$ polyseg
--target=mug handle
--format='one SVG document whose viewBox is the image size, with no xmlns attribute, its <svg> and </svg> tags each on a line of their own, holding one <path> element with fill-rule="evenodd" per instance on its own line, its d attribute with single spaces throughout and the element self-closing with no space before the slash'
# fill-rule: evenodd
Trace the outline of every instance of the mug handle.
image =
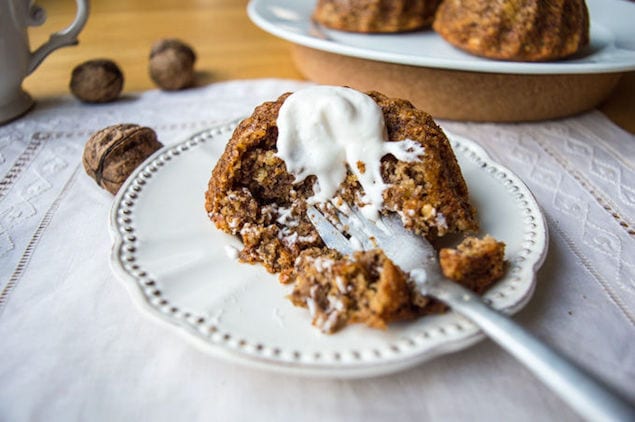
<svg viewBox="0 0 635 422">
<path fill-rule="evenodd" d="M 28 74 L 32 73 L 39 65 L 43 60 L 47 56 L 53 51 L 61 47 L 69 45 L 74 45 L 78 44 L 77 36 L 84 26 L 87 20 L 89 12 L 89 0 L 76 0 L 77 6 L 77 13 L 74 21 L 68 27 L 61 31 L 52 34 L 47 42 L 42 45 L 34 52 L 31 55 L 28 67 Z M 29 25 L 38 25 L 43 23 L 46 17 L 43 9 L 36 5 L 30 7 L 29 16 Z"/>
</svg>

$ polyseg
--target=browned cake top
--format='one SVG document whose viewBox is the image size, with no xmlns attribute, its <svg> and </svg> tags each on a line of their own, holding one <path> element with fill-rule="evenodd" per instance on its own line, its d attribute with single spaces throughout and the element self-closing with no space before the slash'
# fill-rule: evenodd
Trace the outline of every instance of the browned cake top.
<svg viewBox="0 0 635 422">
<path fill-rule="evenodd" d="M 437 10 L 433 27 L 442 37 L 455 46 L 473 54 L 495 59 L 525 61 L 541 61 L 561 58 L 574 54 L 589 43 L 589 20 L 588 11 L 584 0 L 503 0 L 497 1 L 475 0 L 444 0 Z"/>
<path fill-rule="evenodd" d="M 371 33 L 376 32 L 397 32 L 415 30 L 430 24 L 439 0 L 319 0 L 315 9 L 313 16 L 316 21 L 328 27 L 345 31 Z"/>
</svg>

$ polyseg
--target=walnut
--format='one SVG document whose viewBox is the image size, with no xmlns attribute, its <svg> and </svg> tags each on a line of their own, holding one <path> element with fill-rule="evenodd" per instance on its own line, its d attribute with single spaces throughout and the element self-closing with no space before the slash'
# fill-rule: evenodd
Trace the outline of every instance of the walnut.
<svg viewBox="0 0 635 422">
<path fill-rule="evenodd" d="M 87 142 L 84 149 L 82 162 L 87 174 L 96 181 L 99 186 L 115 194 L 134 169 L 153 153 L 162 147 L 154 130 L 134 124 L 118 124 L 103 129 L 93 134 Z"/>
<path fill-rule="evenodd" d="M 70 84 L 70 91 L 79 99 L 85 102 L 98 103 L 109 102 L 117 99 L 122 90 L 124 81 L 124 76 L 117 64 L 111 60 L 107 59 L 97 59 L 87 61 L 75 67 L 72 72 Z"/>
<path fill-rule="evenodd" d="M 193 85 L 195 80 L 194 65 L 197 56 L 191 47 L 179 40 L 175 39 L 163 39 L 156 42 L 151 49 L 149 65 L 149 72 L 152 79 L 162 90 L 177 90 L 189 87 Z"/>
</svg>

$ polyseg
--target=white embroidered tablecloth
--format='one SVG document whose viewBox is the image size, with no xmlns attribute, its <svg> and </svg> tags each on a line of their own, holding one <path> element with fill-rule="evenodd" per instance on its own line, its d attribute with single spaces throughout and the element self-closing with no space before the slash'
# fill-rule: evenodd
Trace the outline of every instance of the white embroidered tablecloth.
<svg viewBox="0 0 635 422">
<path fill-rule="evenodd" d="M 82 169 L 80 157 L 89 134 L 111 124 L 130 122 L 153 127 L 164 144 L 175 143 L 204 128 L 249 114 L 255 105 L 302 86 L 303 82 L 276 80 L 232 81 L 176 93 L 151 91 L 105 105 L 83 105 L 69 97 L 42 101 L 29 115 L 0 128 L 0 421 L 104 420 L 327 420 L 532 420 L 577 420 L 577 416 L 527 371 L 492 342 L 485 341 L 460 352 L 440 357 L 403 373 L 357 381 L 303 379 L 239 367 L 203 354 L 177 335 L 143 316 L 109 269 L 110 242 L 107 223 L 113 196 L 98 188 Z M 596 110 L 573 118 L 530 124 L 482 124 L 439 121 L 442 127 L 479 142 L 494 159 L 516 172 L 532 190 L 545 213 L 550 233 L 550 251 L 540 272 L 535 297 L 514 319 L 538 336 L 621 389 L 630 397 L 635 398 L 635 137 L 618 128 Z"/>
</svg>

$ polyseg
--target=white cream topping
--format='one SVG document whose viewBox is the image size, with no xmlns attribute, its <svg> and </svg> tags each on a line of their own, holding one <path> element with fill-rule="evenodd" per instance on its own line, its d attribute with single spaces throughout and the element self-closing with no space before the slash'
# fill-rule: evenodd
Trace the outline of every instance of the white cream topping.
<svg viewBox="0 0 635 422">
<path fill-rule="evenodd" d="M 311 204 L 325 202 L 333 197 L 346 176 L 347 165 L 351 172 L 356 176 L 364 191 L 363 201 L 365 205 L 362 210 L 367 217 L 376 219 L 383 202 L 382 192 L 389 186 L 382 179 L 380 171 L 380 159 L 389 153 L 402 161 L 416 161 L 425 152 L 419 143 L 408 139 L 397 142 L 387 142 L 387 134 L 382 111 L 372 98 L 358 91 L 349 88 L 329 86 L 314 86 L 296 92 L 289 96 L 280 108 L 277 123 L 278 128 L 277 155 L 284 160 L 288 171 L 300 182 L 310 175 L 314 175 L 318 178 L 314 186 L 314 196 L 308 200 Z"/>
</svg>

